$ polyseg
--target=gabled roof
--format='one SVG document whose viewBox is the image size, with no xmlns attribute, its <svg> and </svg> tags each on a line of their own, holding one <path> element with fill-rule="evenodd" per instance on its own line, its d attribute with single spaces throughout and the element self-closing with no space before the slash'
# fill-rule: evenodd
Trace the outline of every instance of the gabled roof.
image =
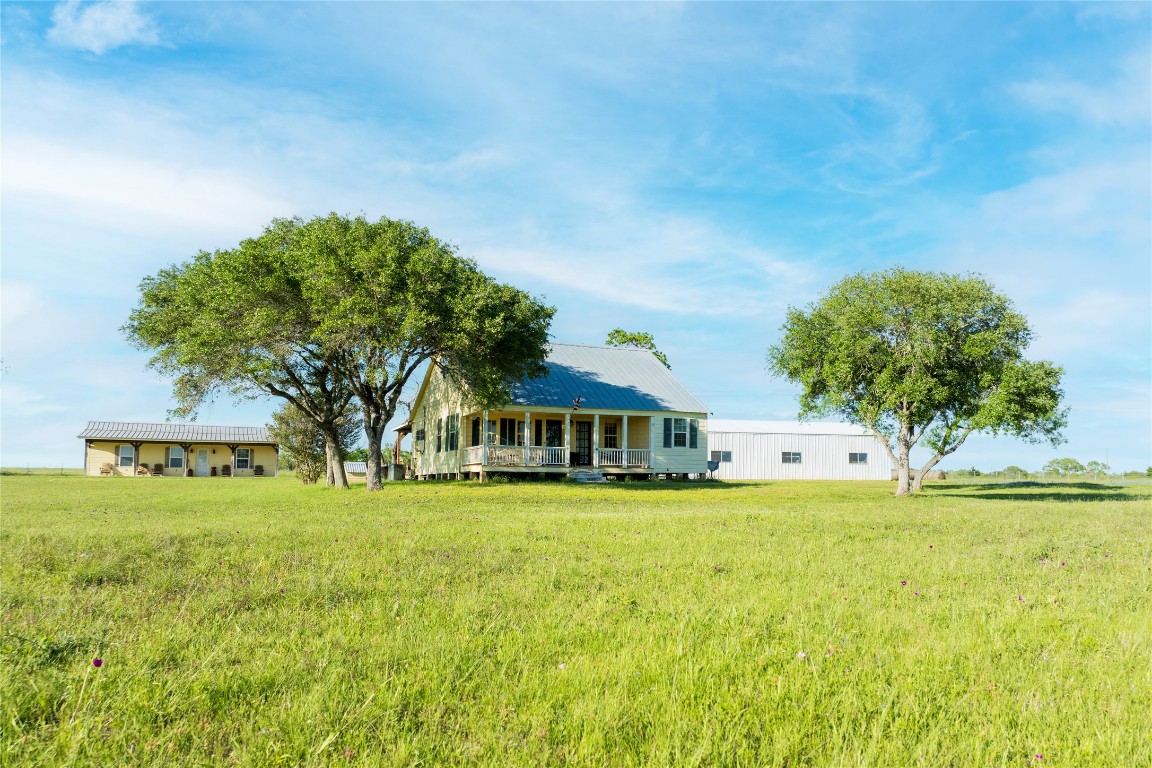
<svg viewBox="0 0 1152 768">
<path fill-rule="evenodd" d="M 871 436 L 872 432 L 866 427 L 840 422 L 797 422 L 749 420 L 709 419 L 708 426 L 709 434 L 722 433 L 785 434 L 836 435 Z"/>
<path fill-rule="evenodd" d="M 707 407 L 689 390 L 648 350 L 563 344 L 552 344 L 545 361 L 549 373 L 542 378 L 520 381 L 512 389 L 512 403 L 521 406 L 554 407 L 571 408 L 575 399 L 580 398 L 580 408 L 637 411 L 666 411 L 706 413 Z"/>
<path fill-rule="evenodd" d="M 85 439 L 183 443 L 266 444 L 276 444 L 266 427 L 214 426 L 191 424 L 119 422 L 106 421 L 90 421 L 78 437 Z"/>
</svg>

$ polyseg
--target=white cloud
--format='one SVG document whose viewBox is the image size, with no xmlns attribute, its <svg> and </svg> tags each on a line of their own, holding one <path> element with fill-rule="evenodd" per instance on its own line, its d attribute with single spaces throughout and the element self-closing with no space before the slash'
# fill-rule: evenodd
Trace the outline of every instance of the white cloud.
<svg viewBox="0 0 1152 768">
<path fill-rule="evenodd" d="M 287 203 L 261 192 L 257 183 L 232 170 L 148 157 L 143 153 L 132 155 L 68 145 L 24 134 L 5 135 L 3 187 L 6 201 L 33 198 L 47 199 L 51 204 L 64 204 L 85 217 L 103 219 L 110 215 L 136 222 L 143 220 L 209 227 L 251 227 L 291 210 Z"/>
<path fill-rule="evenodd" d="M 1152 117 L 1152 63 L 1149 50 L 1145 49 L 1128 55 L 1119 62 L 1115 76 L 1108 82 L 1089 82 L 1061 76 L 1019 83 L 1010 86 L 1008 91 L 1038 110 L 1066 113 L 1094 124 L 1114 126 L 1146 126 Z"/>
<path fill-rule="evenodd" d="M 52 16 L 54 25 L 48 32 L 49 39 L 63 45 L 79 48 L 100 55 L 110 50 L 130 44 L 153 45 L 159 44 L 159 37 L 152 20 L 142 14 L 135 3 L 129 0 L 114 0 L 83 5 L 77 0 L 68 0 L 56 6 Z"/>
</svg>

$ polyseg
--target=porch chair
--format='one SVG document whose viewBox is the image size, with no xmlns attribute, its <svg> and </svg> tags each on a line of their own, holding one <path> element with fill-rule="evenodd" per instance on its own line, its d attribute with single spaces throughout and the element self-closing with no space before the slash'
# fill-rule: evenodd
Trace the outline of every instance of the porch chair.
<svg viewBox="0 0 1152 768">
<path fill-rule="evenodd" d="M 254 465 L 254 476 L 260 477 L 264 475 L 264 469 L 263 465 Z"/>
<path fill-rule="evenodd" d="M 163 464 L 159 463 L 153 464 L 151 472 L 152 476 L 163 476 Z"/>
<path fill-rule="evenodd" d="M 139 476 L 149 476 L 151 473 L 151 471 L 147 465 L 142 465 L 137 466 L 136 475 Z"/>
<path fill-rule="evenodd" d="M 108 462 L 101 464 L 100 471 L 100 475 L 111 475 L 115 474 L 115 469 L 113 463 Z"/>
<path fill-rule="evenodd" d="M 232 468 L 230 464 L 224 464 L 221 468 L 221 475 L 225 477 L 230 477 L 232 474 Z"/>
</svg>

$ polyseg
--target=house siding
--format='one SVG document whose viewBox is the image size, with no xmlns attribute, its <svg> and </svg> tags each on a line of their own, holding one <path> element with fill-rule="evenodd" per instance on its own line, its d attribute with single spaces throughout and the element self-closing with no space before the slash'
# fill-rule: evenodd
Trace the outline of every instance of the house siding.
<svg viewBox="0 0 1152 768">
<path fill-rule="evenodd" d="M 90 441 L 86 450 L 85 474 L 89 476 L 100 476 L 101 466 L 106 463 L 113 464 L 113 474 L 121 476 L 134 476 L 138 465 L 145 465 L 150 468 L 155 464 L 165 464 L 166 448 L 179 445 L 175 443 L 145 443 L 140 445 L 135 467 L 119 467 L 115 448 L 119 445 L 129 445 L 130 441 L 115 441 Z M 198 449 L 209 450 L 209 468 L 216 467 L 219 475 L 222 465 L 234 463 L 229 447 L 224 445 L 193 443 L 185 454 L 185 468 L 163 468 L 164 477 L 182 477 L 186 467 L 195 465 L 195 456 Z M 241 444 L 237 447 L 253 449 L 252 466 L 263 465 L 265 478 L 275 476 L 278 472 L 278 455 L 274 447 L 266 445 L 247 445 Z M 255 469 L 233 470 L 237 477 L 255 476 Z"/>
<path fill-rule="evenodd" d="M 685 413 L 654 413 L 653 426 L 652 471 L 656 473 L 707 473 L 708 435 L 706 413 Z M 698 420 L 697 447 L 664 447 L 663 434 L 665 418 L 678 418 L 693 419 Z M 631 446 L 631 435 L 628 444 Z"/>
<path fill-rule="evenodd" d="M 439 370 L 433 369 L 426 381 L 420 404 L 411 421 L 413 429 L 413 459 L 420 474 L 427 475 L 455 474 L 460 472 L 462 452 L 470 437 L 470 423 L 466 424 L 463 415 L 465 408 L 461 392 L 453 387 Z M 437 425 L 440 420 L 456 414 L 461 414 L 458 448 L 453 451 L 437 450 Z M 423 430 L 425 437 L 424 441 L 416 441 L 417 430 Z"/>
</svg>

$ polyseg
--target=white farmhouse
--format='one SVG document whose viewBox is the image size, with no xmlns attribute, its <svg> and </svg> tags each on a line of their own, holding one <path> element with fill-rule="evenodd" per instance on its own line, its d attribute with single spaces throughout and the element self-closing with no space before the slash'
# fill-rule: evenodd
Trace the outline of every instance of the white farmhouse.
<svg viewBox="0 0 1152 768">
<path fill-rule="evenodd" d="M 412 434 L 413 474 L 418 478 L 483 478 L 491 472 L 566 475 L 590 471 L 614 476 L 703 475 L 707 470 L 707 409 L 650 351 L 553 343 L 546 358 L 547 374 L 541 378 L 521 381 L 513 387 L 511 402 L 499 408 L 485 409 L 473 402 L 467 391 L 453 384 L 436 366 L 430 367 L 412 408 L 411 421 L 396 430 L 401 437 Z"/>
<path fill-rule="evenodd" d="M 709 459 L 720 464 L 714 475 L 719 480 L 825 479 L 834 480 L 890 480 L 891 462 L 881 440 L 865 428 L 849 424 L 825 422 L 789 422 L 712 419 L 709 423 L 708 440 Z"/>
</svg>

